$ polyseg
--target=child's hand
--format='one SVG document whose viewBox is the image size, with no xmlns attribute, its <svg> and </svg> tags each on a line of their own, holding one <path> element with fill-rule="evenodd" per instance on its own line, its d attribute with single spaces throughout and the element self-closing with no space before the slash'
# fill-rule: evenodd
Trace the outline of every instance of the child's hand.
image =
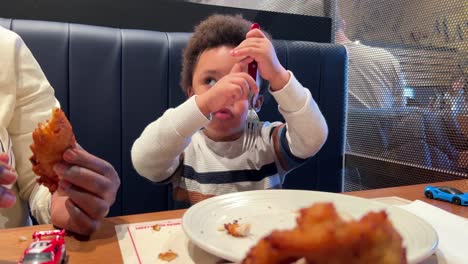
<svg viewBox="0 0 468 264">
<path fill-rule="evenodd" d="M 238 56 L 242 57 L 247 56 L 252 58 L 257 61 L 259 73 L 262 77 L 270 82 L 271 90 L 278 90 L 283 88 L 288 82 L 290 77 L 289 74 L 284 67 L 280 64 L 273 46 L 269 39 L 265 36 L 261 30 L 257 29 L 253 29 L 247 33 L 246 38 L 241 44 L 231 51 L 231 55 L 238 57 Z"/>
<path fill-rule="evenodd" d="M 255 96 L 259 93 L 259 89 L 254 80 L 246 71 L 247 64 L 253 60 L 250 58 L 246 58 L 240 62 L 236 63 L 231 70 L 231 71 L 205 92 L 198 96 L 196 102 L 202 113 L 205 115 L 216 112 L 226 107 L 230 106 L 235 102 L 239 100 L 247 100 L 251 90 Z"/>
</svg>

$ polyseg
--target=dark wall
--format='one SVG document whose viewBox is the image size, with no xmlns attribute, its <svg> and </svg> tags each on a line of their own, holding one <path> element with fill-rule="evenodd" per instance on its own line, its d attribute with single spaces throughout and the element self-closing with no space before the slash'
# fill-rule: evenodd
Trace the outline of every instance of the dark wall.
<svg viewBox="0 0 468 264">
<path fill-rule="evenodd" d="M 242 13 L 245 18 L 257 22 L 272 35 L 274 39 L 305 40 L 319 42 L 331 42 L 331 19 L 324 17 L 314 17 L 234 8 L 204 5 L 172 0 L 132 0 L 22 0 L 0 1 L 0 17 L 67 22 L 125 28 L 146 29 L 162 31 L 192 32 L 194 25 L 211 14 L 216 13 L 238 14 Z"/>
</svg>

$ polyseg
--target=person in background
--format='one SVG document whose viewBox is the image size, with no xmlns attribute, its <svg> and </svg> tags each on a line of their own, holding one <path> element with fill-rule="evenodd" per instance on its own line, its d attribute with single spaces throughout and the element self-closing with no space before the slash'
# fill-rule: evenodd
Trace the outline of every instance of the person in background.
<svg viewBox="0 0 468 264">
<path fill-rule="evenodd" d="M 181 77 L 181 85 L 188 98 L 185 102 L 175 108 L 169 109 L 159 118 L 147 126 L 132 147 L 131 154 L 133 164 L 138 173 L 154 182 L 172 183 L 176 203 L 176 207 L 183 207 L 213 196 L 240 191 L 280 188 L 287 173 L 304 162 L 319 151 L 328 136 L 328 128 L 324 118 L 309 90 L 303 87 L 293 74 L 281 65 L 271 42 L 260 29 L 249 30 L 252 23 L 238 16 L 214 15 L 201 22 L 196 28 L 184 52 Z M 247 135 L 246 123 L 249 93 L 254 93 L 256 98 L 259 92 L 258 83 L 246 72 L 247 66 L 254 60 L 258 62 L 258 74 L 270 84 L 269 91 L 279 104 L 279 111 L 286 120 L 286 124 L 279 122 L 261 122 L 254 132 L 256 139 L 254 148 L 244 148 L 244 140 Z M 261 94 L 254 104 L 255 111 L 260 111 L 262 100 Z M 303 177 L 314 177 L 308 174 Z"/>
<path fill-rule="evenodd" d="M 404 89 L 404 80 L 399 61 L 389 52 L 382 48 L 373 47 L 361 44 L 357 41 L 352 41 L 346 36 L 345 31 L 346 23 L 340 16 L 337 20 L 335 38 L 336 43 L 344 45 L 347 51 L 348 59 L 348 108 L 392 108 L 405 106 Z"/>
<path fill-rule="evenodd" d="M 452 111 L 456 115 L 462 115 L 460 114 L 466 115 L 468 112 L 468 106 L 467 102 L 468 100 L 467 96 L 468 82 L 468 77 L 465 71 L 466 66 L 464 68 L 460 63 L 453 72 L 451 88 L 447 93 L 448 101 L 447 103 Z"/>
<path fill-rule="evenodd" d="M 52 195 L 46 187 L 38 184 L 29 159 L 31 155 L 32 133 L 39 123 L 50 117 L 52 109 L 59 106 L 52 88 L 32 54 L 20 37 L 15 33 L 0 27 L 0 186 L 0 228 L 6 228 L 23 226 L 31 224 L 29 211 L 40 224 L 50 223 L 59 228 L 63 228 L 74 233 L 85 235 L 89 235 L 98 229 L 101 221 L 107 214 L 110 207 L 114 202 L 120 183 L 118 175 L 111 164 L 87 152 L 80 147 L 69 149 L 63 155 L 64 162 L 58 163 L 54 168 L 57 174 L 61 178 L 59 190 Z"/>
</svg>

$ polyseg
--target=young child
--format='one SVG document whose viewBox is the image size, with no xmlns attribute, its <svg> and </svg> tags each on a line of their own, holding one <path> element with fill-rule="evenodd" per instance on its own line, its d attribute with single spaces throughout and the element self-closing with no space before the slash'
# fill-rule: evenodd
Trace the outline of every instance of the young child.
<svg viewBox="0 0 468 264">
<path fill-rule="evenodd" d="M 238 16 L 214 15 L 199 23 L 183 54 L 183 64 L 181 84 L 189 99 L 174 109 L 169 109 L 158 119 L 148 125 L 132 147 L 132 161 L 138 173 L 154 182 L 171 182 L 174 188 L 174 197 L 177 202 L 187 202 L 191 204 L 213 196 L 240 191 L 281 188 L 285 174 L 317 153 L 326 140 L 328 130 L 325 120 L 309 91 L 301 85 L 291 72 L 286 70 L 279 62 L 272 44 L 260 29 L 249 30 L 252 23 Z M 247 65 L 254 60 L 258 62 L 259 75 L 270 83 L 269 91 L 279 104 L 279 110 L 286 120 L 287 124 L 262 122 L 254 148 L 244 150 L 243 145 L 248 107 L 248 94 L 252 91 L 256 96 L 255 108 L 259 110 L 263 100 L 256 82 L 247 72 Z"/>
</svg>

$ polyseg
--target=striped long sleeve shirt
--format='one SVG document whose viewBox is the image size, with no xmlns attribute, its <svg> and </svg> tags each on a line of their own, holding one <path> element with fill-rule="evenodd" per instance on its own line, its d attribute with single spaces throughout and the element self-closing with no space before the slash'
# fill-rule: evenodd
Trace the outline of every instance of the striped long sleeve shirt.
<svg viewBox="0 0 468 264">
<path fill-rule="evenodd" d="M 304 88 L 290 71 L 290 79 L 284 88 L 278 91 L 269 91 L 279 104 L 279 110 L 287 122 L 263 122 L 254 148 L 244 152 L 242 146 L 245 134 L 236 140 L 227 142 L 216 142 L 207 137 L 203 131 L 203 127 L 209 123 L 209 119 L 201 113 L 195 101 L 195 97 L 190 98 L 178 107 L 168 110 L 158 119 L 146 127 L 142 134 L 135 142 L 132 148 L 132 160 L 135 168 L 141 175 L 155 182 L 171 183 L 174 189 L 174 197 L 177 202 L 192 204 L 213 196 L 240 191 L 281 188 L 286 173 L 298 166 L 319 151 L 327 136 L 328 130 L 325 120 L 308 89 Z"/>
</svg>

